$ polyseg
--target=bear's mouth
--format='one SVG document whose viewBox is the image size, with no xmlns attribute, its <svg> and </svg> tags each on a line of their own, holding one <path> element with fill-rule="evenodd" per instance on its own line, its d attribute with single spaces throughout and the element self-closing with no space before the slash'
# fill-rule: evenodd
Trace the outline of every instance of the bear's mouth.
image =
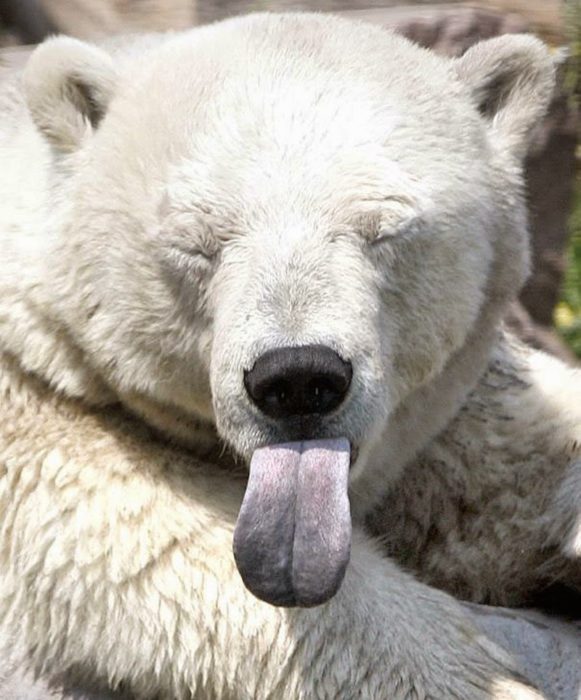
<svg viewBox="0 0 581 700">
<path fill-rule="evenodd" d="M 311 607 L 326 602 L 337 592 L 343 580 L 350 555 L 351 539 L 351 521 L 348 486 L 351 449 L 347 438 L 302 441 L 273 445 L 257 449 L 252 457 L 247 488 L 234 533 L 234 557 L 244 583 L 257 598 L 274 605 Z"/>
</svg>

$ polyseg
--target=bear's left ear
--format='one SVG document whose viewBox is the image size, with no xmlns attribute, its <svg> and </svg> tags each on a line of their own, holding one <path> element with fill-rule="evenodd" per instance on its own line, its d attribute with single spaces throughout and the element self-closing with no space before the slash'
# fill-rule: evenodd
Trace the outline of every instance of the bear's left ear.
<svg viewBox="0 0 581 700">
<path fill-rule="evenodd" d="M 555 82 L 555 64 L 546 46 L 539 40 L 529 35 L 507 35 L 477 43 L 462 56 L 454 61 L 454 67 L 458 76 L 468 87 L 479 111 L 508 149 L 518 158 L 524 158 L 528 147 L 530 130 L 545 114 L 553 93 Z"/>
<path fill-rule="evenodd" d="M 79 147 L 86 135 L 96 128 L 103 117 L 115 90 L 116 74 L 112 58 L 103 50 L 78 40 L 67 37 L 56 37 L 41 44 L 32 54 L 26 66 L 23 78 L 25 94 L 29 110 L 35 125 L 58 153 L 71 153 Z"/>
</svg>

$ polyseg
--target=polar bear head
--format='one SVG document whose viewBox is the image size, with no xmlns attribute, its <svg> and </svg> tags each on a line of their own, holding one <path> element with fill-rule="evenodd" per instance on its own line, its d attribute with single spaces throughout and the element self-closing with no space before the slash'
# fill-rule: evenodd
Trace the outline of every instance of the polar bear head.
<svg viewBox="0 0 581 700">
<path fill-rule="evenodd" d="M 481 43 L 456 60 L 442 59 L 380 28 L 322 15 L 252 15 L 178 35 L 137 40 L 106 51 L 68 38 L 54 38 L 37 49 L 24 74 L 29 113 L 47 145 L 54 198 L 54 243 L 45 265 L 52 313 L 95 370 L 123 401 L 159 427 L 198 443 L 216 434 L 247 462 L 260 454 L 250 510 L 264 514 L 302 498 L 315 523 L 328 518 L 330 536 L 338 537 L 338 562 L 330 564 L 332 584 L 299 602 L 319 602 L 332 593 L 345 559 L 345 485 L 349 477 L 366 505 L 383 483 L 450 418 L 480 373 L 502 308 L 516 293 L 527 271 L 526 228 L 520 167 L 530 129 L 543 114 L 552 91 L 553 67 L 545 47 L 531 36 L 508 36 Z M 296 465 L 310 459 L 319 465 L 310 481 L 298 487 Z M 262 595 L 273 602 L 296 603 L 296 591 Z M 255 523 L 251 516 L 239 544 Z"/>
</svg>

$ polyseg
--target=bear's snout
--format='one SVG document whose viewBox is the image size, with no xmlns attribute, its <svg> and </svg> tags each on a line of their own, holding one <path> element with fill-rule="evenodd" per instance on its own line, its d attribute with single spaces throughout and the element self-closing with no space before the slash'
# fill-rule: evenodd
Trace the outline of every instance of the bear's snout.
<svg viewBox="0 0 581 700">
<path fill-rule="evenodd" d="M 266 415 L 273 418 L 284 419 L 296 416 L 325 415 L 332 412 L 343 403 L 350 386 L 353 373 L 351 363 L 343 359 L 332 348 L 322 345 L 304 345 L 306 346 L 276 348 L 266 352 L 259 357 L 252 368 L 244 373 L 244 384 L 251 401 Z"/>
</svg>

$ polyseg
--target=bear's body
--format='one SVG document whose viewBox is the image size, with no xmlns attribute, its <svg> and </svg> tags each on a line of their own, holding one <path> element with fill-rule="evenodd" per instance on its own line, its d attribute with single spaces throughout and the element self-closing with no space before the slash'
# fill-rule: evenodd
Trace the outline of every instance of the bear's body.
<svg viewBox="0 0 581 700">
<path fill-rule="evenodd" d="M 135 39 L 106 51 L 61 38 L 47 43 L 31 58 L 23 83 L 7 82 L 0 98 L 0 238 L 3 254 L 0 276 L 0 388 L 2 395 L 0 498 L 0 616 L 3 636 L 15 639 L 23 663 L 51 677 L 84 678 L 126 686 L 139 697 L 190 698 L 538 698 L 520 680 L 511 660 L 481 635 L 456 600 L 413 579 L 397 562 L 421 580 L 472 601 L 522 605 L 553 582 L 581 588 L 579 512 L 581 493 L 581 377 L 555 360 L 519 347 L 499 331 L 500 318 L 526 273 L 526 231 L 520 168 L 528 128 L 541 115 L 551 92 L 552 66 L 544 49 L 534 39 L 517 37 L 478 47 L 455 63 L 439 59 L 381 30 L 328 17 L 258 15 L 174 36 Z M 280 456 L 279 443 L 346 437 L 351 450 L 351 504 L 355 527 L 350 564 L 339 592 L 321 608 L 289 610 L 260 602 L 245 589 L 232 556 L 232 541 L 246 483 L 245 470 L 220 447 L 223 439 L 246 463 L 265 444 Z M 278 348 L 323 345 L 349 361 L 352 378 L 345 404 L 321 418 L 283 421 L 260 412 L 246 378 L 264 355 Z M 364 519 L 393 556 L 386 560 L 363 528 Z M 314 480 L 312 508 L 325 496 Z M 325 446 L 322 463 L 335 467 Z"/>
<path fill-rule="evenodd" d="M 558 360 L 521 346 L 516 340 L 504 337 L 491 356 L 491 364 L 457 417 L 406 469 L 405 474 L 369 522 L 396 560 L 423 580 L 467 600 L 496 605 L 529 605 L 553 583 L 566 581 L 575 591 L 581 589 L 577 524 L 579 465 L 579 427 L 581 420 L 579 396 L 579 372 L 563 366 Z M 558 402 L 548 400 L 548 396 L 559 396 Z"/>
</svg>

